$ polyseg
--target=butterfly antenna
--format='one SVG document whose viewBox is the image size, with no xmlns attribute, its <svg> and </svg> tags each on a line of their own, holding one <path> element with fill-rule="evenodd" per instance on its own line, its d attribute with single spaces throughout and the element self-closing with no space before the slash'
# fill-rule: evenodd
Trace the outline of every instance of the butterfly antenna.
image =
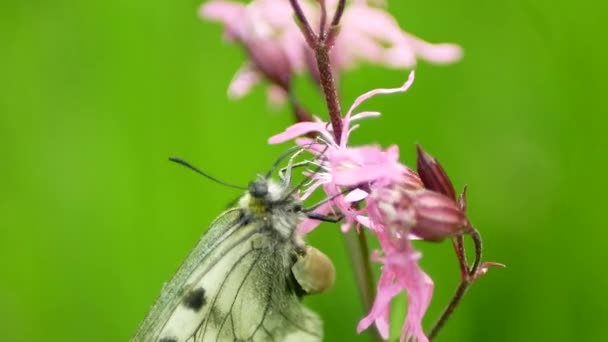
<svg viewBox="0 0 608 342">
<path fill-rule="evenodd" d="M 201 170 L 182 159 L 174 157 L 169 157 L 169 160 L 176 163 L 186 167 L 199 174 L 219 184 L 229 187 L 241 190 L 247 190 L 247 188 L 245 187 L 240 186 L 224 182 L 202 171 Z"/>
<path fill-rule="evenodd" d="M 266 174 L 264 177 L 268 179 L 277 168 L 280 164 L 282 162 L 288 157 L 295 151 L 302 149 L 304 147 L 298 146 L 295 146 L 291 147 L 279 156 L 275 162 Z"/>
</svg>

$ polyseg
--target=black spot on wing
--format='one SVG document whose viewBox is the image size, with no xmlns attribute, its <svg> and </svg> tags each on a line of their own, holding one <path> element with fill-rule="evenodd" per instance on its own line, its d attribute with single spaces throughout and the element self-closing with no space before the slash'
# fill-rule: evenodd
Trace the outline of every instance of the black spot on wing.
<svg viewBox="0 0 608 342">
<path fill-rule="evenodd" d="M 177 338 L 173 337 L 165 337 L 161 338 L 158 342 L 176 342 L 178 341 Z"/>
<path fill-rule="evenodd" d="M 199 311 L 207 302 L 205 295 L 205 291 L 203 287 L 190 291 L 183 299 L 183 303 L 186 307 L 195 311 Z"/>
</svg>

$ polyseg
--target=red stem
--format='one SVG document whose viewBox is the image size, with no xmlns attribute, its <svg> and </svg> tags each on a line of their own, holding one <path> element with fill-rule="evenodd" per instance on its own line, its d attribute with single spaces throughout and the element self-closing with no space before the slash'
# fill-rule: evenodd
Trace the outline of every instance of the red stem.
<svg viewBox="0 0 608 342">
<path fill-rule="evenodd" d="M 340 105 L 330 64 L 329 50 L 325 44 L 325 42 L 319 42 L 315 50 L 315 55 L 319 72 L 320 83 L 324 94 L 333 130 L 335 140 L 337 144 L 340 144 L 343 126 Z"/>
</svg>

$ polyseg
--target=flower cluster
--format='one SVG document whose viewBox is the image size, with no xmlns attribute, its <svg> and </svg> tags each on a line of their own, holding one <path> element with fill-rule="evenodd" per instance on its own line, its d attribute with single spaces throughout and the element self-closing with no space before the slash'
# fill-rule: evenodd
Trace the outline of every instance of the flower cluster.
<svg viewBox="0 0 608 342">
<path fill-rule="evenodd" d="M 281 103 L 291 91 L 293 74 L 306 72 L 318 80 L 319 76 L 313 55 L 297 25 L 293 22 L 293 10 L 288 0 L 254 0 L 247 4 L 228 0 L 211 0 L 200 7 L 200 14 L 203 18 L 221 22 L 225 28 L 225 38 L 241 46 L 247 54 L 248 60 L 232 79 L 228 92 L 231 97 L 238 98 L 247 94 L 253 86 L 264 80 L 270 83 L 268 94 L 271 103 Z M 362 62 L 381 65 L 392 68 L 407 69 L 414 67 L 418 58 L 436 64 L 445 64 L 457 61 L 462 57 L 462 50 L 458 45 L 446 43 L 438 44 L 428 43 L 401 29 L 395 19 L 382 8 L 366 0 L 351 0 L 346 4 L 340 25 L 340 33 L 335 39 L 330 55 L 334 76 L 338 76 L 342 71 L 352 69 Z M 313 28 L 319 28 L 322 14 L 316 0 L 304 0 L 299 2 Z M 339 0 L 324 0 L 324 5 L 329 9 L 335 9 Z"/>
<path fill-rule="evenodd" d="M 269 143 L 279 143 L 295 138 L 297 143 L 314 154 L 314 164 L 320 166 L 319 171 L 307 174 L 314 180 L 302 195 L 305 199 L 315 189 L 322 187 L 330 200 L 327 204 L 318 208 L 316 213 L 325 215 L 335 211 L 344 216 L 343 230 L 347 230 L 353 225 L 366 227 L 374 233 L 382 248 L 382 256 L 376 254 L 375 259 L 383 264 L 374 305 L 368 315 L 360 321 L 358 328 L 359 332 L 375 323 L 382 336 L 388 338 L 389 305 L 393 297 L 405 290 L 408 296 L 408 314 L 403 328 L 402 339 L 409 340 L 428 341 L 420 324 L 432 297 L 434 283 L 419 267 L 417 262 L 421 255 L 411 246 L 411 240 L 417 239 L 439 241 L 462 233 L 470 227 L 462 206 L 456 201 L 452 185 L 439 164 L 431 157 L 419 148 L 418 174 L 400 163 L 398 148 L 394 145 L 385 150 L 377 146 L 367 146 L 353 147 L 348 145 L 349 134 L 359 126 L 352 124 L 364 118 L 379 116 L 378 112 L 353 113 L 361 103 L 372 96 L 407 91 L 415 78 L 412 71 L 407 82 L 401 87 L 393 89 L 377 89 L 362 95 L 356 100 L 342 120 L 343 130 L 340 141 L 336 141 L 331 126 L 317 118 L 314 122 L 296 123 L 281 133 L 270 138 Z M 303 234 L 313 229 L 319 222 L 310 220 L 301 227 Z M 315 140 L 301 136 L 314 131 L 319 136 Z"/>
<path fill-rule="evenodd" d="M 382 264 L 375 300 L 366 316 L 360 320 L 357 329 L 359 333 L 374 324 L 383 338 L 389 338 L 389 306 L 394 297 L 403 291 L 407 293 L 408 306 L 400 341 L 426 342 L 438 331 L 433 329 L 428 338 L 423 330 L 422 321 L 433 296 L 434 282 L 417 264 L 422 255 L 412 245 L 413 240 L 436 241 L 452 238 L 460 267 L 462 293 L 490 267 L 502 265 L 494 263 L 481 263 L 481 238 L 467 218 L 464 192 L 458 198 L 450 180 L 439 163 L 419 146 L 416 172 L 399 162 L 398 146 L 381 147 L 376 145 L 351 146 L 349 137 L 363 119 L 380 116 L 379 112 L 369 111 L 355 112 L 360 104 L 374 96 L 408 91 L 414 80 L 413 70 L 402 87 L 390 89 L 376 89 L 359 96 L 342 117 L 335 81 L 342 72 L 365 62 L 400 69 L 411 69 L 419 58 L 438 65 L 458 61 L 463 54 L 459 46 L 452 44 L 430 44 L 402 30 L 392 16 L 382 8 L 381 0 L 253 0 L 247 4 L 224 0 L 212 0 L 201 6 L 201 17 L 224 23 L 226 38 L 242 47 L 249 58 L 229 87 L 231 97 L 243 97 L 256 84 L 264 80 L 271 84 L 268 92 L 271 102 L 279 103 L 288 98 L 293 106 L 297 123 L 269 139 L 269 143 L 276 144 L 291 140 L 313 156 L 305 162 L 312 166 L 304 174 L 310 179 L 300 195 L 303 200 L 321 188 L 328 199 L 298 228 L 300 234 L 307 234 L 320 224 L 319 218 L 330 216 L 342 218 L 341 228 L 344 232 L 365 230 L 377 238 L 382 251 L 376 251 L 371 259 Z M 294 74 L 307 73 L 315 80 L 323 92 L 330 118 L 330 123 L 309 115 L 298 102 L 292 85 Z M 463 235 L 470 235 L 476 245 L 475 260 L 471 267 L 467 264 L 463 241 Z M 447 315 L 440 317 L 438 328 L 453 310 L 446 310 Z M 329 20 L 328 11 L 333 11 L 333 18 Z"/>
</svg>

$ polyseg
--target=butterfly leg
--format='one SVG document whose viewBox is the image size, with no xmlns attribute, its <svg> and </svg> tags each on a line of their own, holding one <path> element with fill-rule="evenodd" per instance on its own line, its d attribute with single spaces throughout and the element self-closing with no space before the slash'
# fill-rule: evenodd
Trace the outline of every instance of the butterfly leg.
<svg viewBox="0 0 608 342">
<path fill-rule="evenodd" d="M 311 213 L 307 213 L 307 217 L 311 219 L 312 219 L 325 222 L 336 223 L 340 222 L 344 217 L 343 215 L 326 215 Z"/>
</svg>

